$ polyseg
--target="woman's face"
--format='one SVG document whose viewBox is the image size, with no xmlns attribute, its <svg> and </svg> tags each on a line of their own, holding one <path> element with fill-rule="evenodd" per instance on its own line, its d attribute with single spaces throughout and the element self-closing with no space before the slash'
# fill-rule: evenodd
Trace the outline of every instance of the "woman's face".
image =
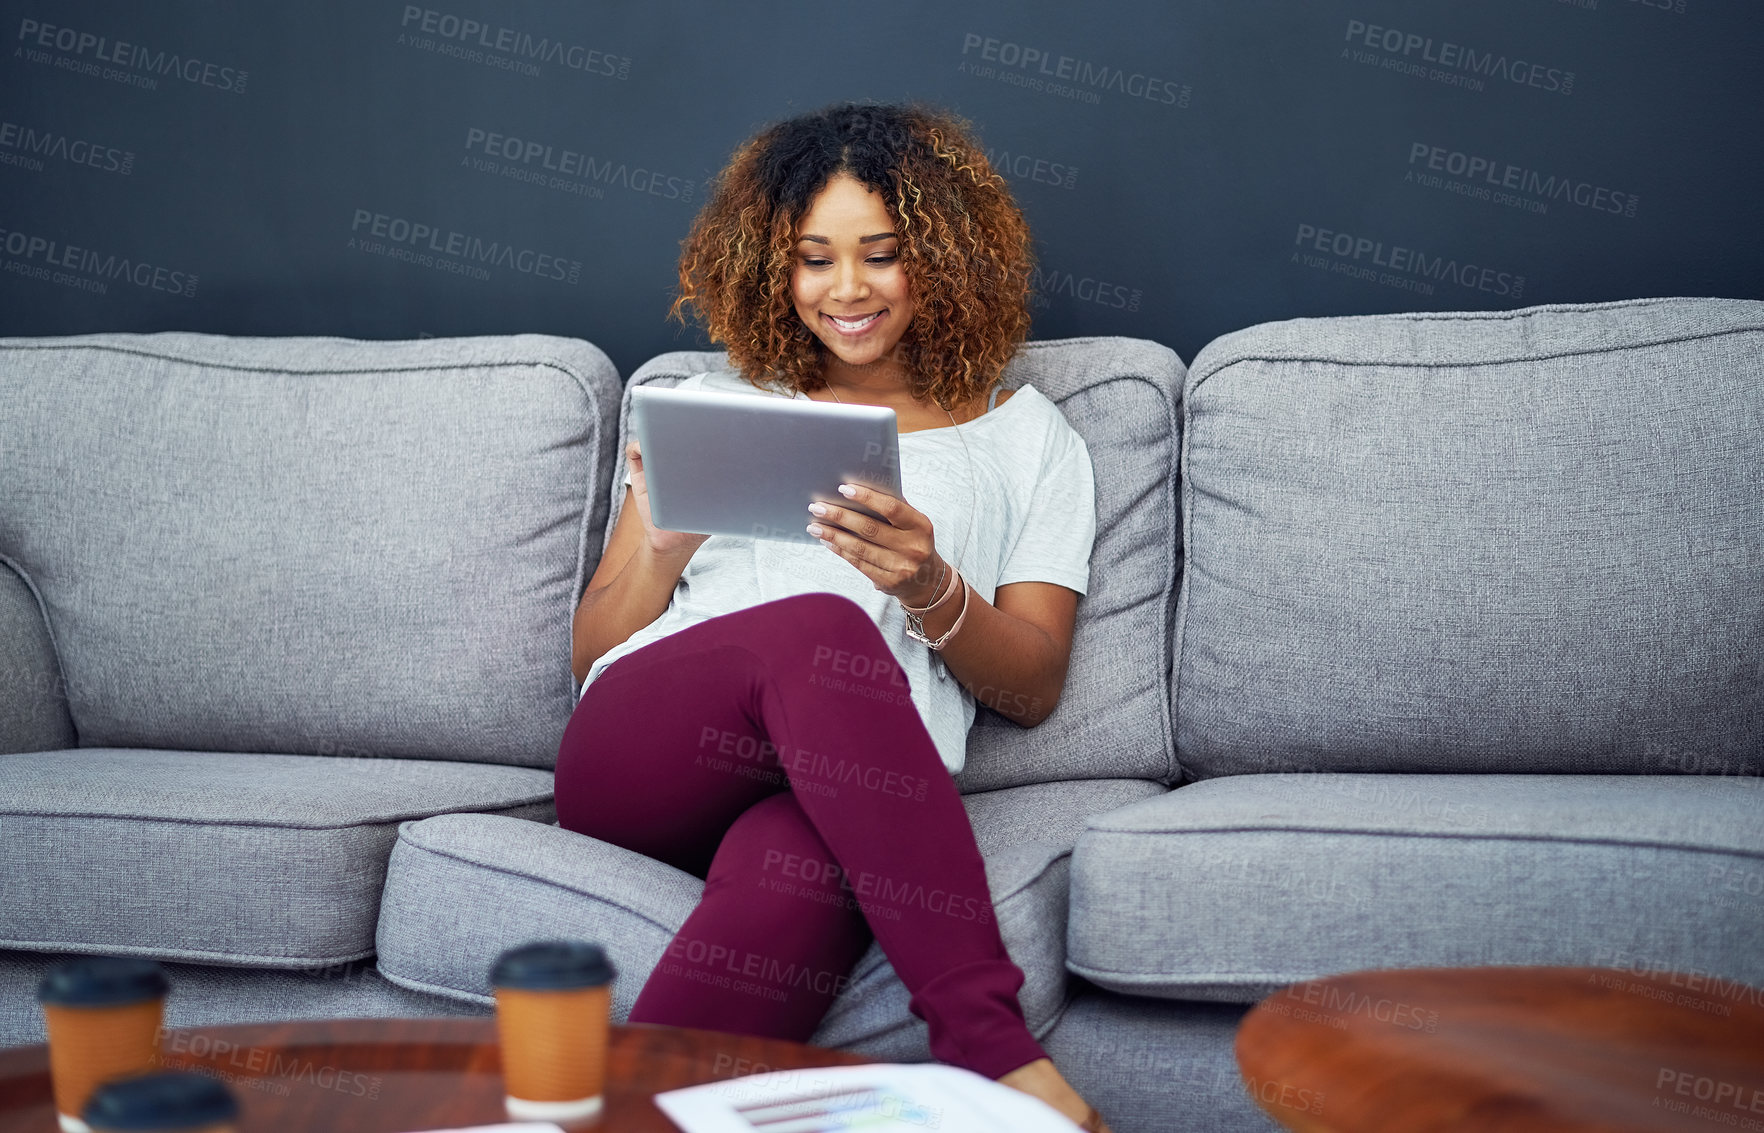
<svg viewBox="0 0 1764 1133">
<path fill-rule="evenodd" d="M 874 362 L 889 355 L 908 327 L 914 312 L 906 275 L 899 261 L 899 237 L 881 195 L 842 172 L 832 177 L 811 203 L 801 222 L 792 279 L 792 294 L 797 314 L 839 361 L 855 366 Z"/>
</svg>

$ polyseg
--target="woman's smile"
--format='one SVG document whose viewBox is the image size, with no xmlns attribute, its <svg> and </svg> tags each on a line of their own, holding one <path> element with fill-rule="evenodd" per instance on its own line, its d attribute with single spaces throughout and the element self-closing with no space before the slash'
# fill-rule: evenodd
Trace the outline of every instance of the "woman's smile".
<svg viewBox="0 0 1764 1133">
<path fill-rule="evenodd" d="M 881 317 L 888 312 L 884 309 L 867 313 L 863 315 L 839 316 L 823 313 L 823 317 L 840 333 L 851 337 L 855 337 L 867 332 L 879 322 Z"/>
</svg>

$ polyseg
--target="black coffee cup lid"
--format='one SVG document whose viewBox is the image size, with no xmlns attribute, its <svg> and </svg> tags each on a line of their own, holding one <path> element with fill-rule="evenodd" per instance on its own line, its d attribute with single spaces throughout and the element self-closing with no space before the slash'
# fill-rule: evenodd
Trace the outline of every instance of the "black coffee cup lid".
<svg viewBox="0 0 1764 1133">
<path fill-rule="evenodd" d="M 492 986 L 516 989 L 553 990 L 598 986 L 611 982 L 617 973 L 600 945 L 578 940 L 537 941 L 505 951 L 494 964 L 491 975 Z"/>
<path fill-rule="evenodd" d="M 169 992 L 170 982 L 163 966 L 146 958 L 101 956 L 87 956 L 63 961 L 52 967 L 39 984 L 38 997 L 40 1002 L 65 1006 L 97 1007 L 125 1005 L 162 997 Z"/>
<path fill-rule="evenodd" d="M 201 1073 L 180 1071 L 151 1073 L 112 1080 L 99 1086 L 82 1112 L 82 1119 L 94 1130 L 178 1130 L 232 1120 L 238 1116 L 239 1106 L 227 1086 L 216 1078 Z"/>
</svg>

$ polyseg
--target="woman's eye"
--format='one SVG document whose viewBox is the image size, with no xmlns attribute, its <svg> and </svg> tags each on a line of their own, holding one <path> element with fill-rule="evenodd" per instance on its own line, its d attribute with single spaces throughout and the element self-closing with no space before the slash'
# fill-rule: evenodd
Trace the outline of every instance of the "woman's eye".
<svg viewBox="0 0 1764 1133">
<path fill-rule="evenodd" d="M 897 254 L 868 257 L 865 262 L 873 266 L 883 266 L 895 262 L 898 258 Z M 806 266 L 814 268 L 829 266 L 832 261 L 822 258 L 804 257 L 802 263 Z"/>
</svg>

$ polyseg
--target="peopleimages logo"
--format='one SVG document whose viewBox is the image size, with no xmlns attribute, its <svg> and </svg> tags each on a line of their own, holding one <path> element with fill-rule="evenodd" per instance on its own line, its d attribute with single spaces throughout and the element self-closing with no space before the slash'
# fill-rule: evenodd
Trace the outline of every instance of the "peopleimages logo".
<svg viewBox="0 0 1764 1133">
<path fill-rule="evenodd" d="M 500 66 L 530 75 L 540 74 L 534 62 L 553 63 L 586 73 L 622 80 L 629 79 L 630 58 L 547 37 L 535 37 L 527 32 L 501 26 L 493 27 L 477 20 L 417 5 L 404 5 L 401 25 L 409 34 L 400 33 L 398 43 L 487 65 Z"/>
<path fill-rule="evenodd" d="M 159 84 L 148 75 L 167 76 L 241 95 L 246 90 L 247 71 L 122 41 L 113 41 L 103 35 L 22 18 L 17 38 L 24 46 L 14 50 L 29 61 L 48 64 L 81 73 L 155 90 Z M 130 69 L 123 71 L 97 65 L 103 62 Z M 47 49 L 73 55 L 53 55 Z"/>
<path fill-rule="evenodd" d="M 1638 196 L 1580 180 L 1417 141 L 1409 145 L 1408 170 L 1403 180 L 1541 214 L 1546 213 L 1551 200 L 1632 218 L 1636 215 Z"/>
<path fill-rule="evenodd" d="M 8 121 L 0 121 L 0 164 L 10 164 L 32 171 L 41 171 L 46 167 L 40 158 L 51 158 L 101 171 L 129 175 L 132 171 L 135 154 L 115 147 Z"/>
<path fill-rule="evenodd" d="M 632 192 L 677 201 L 690 202 L 695 188 L 694 180 L 665 175 L 645 167 L 599 159 L 587 153 L 470 126 L 464 143 L 469 155 L 461 161 L 487 172 L 601 198 L 605 192 L 588 190 L 608 185 L 618 186 Z M 503 158 L 508 164 L 472 158 L 470 153 L 482 153 L 489 158 Z"/>
<path fill-rule="evenodd" d="M 1685 0 L 1628 0 L 1631 6 L 1651 9 L 1665 13 L 1683 14 L 1686 9 Z M 1559 4 L 1564 4 L 1579 10 L 1594 11 L 1601 7 L 1600 0 L 1558 0 Z M 1622 3 L 1612 4 L 1607 0 L 1607 6 L 1621 9 Z"/>
<path fill-rule="evenodd" d="M 1576 73 L 1460 44 L 1350 18 L 1344 39 L 1352 46 L 1342 48 L 1341 57 L 1354 62 L 1377 66 L 1422 78 L 1479 91 L 1484 89 L 1483 80 L 1497 80 L 1571 96 Z"/>
<path fill-rule="evenodd" d="M 1444 282 L 1517 300 L 1521 298 L 1526 277 L 1468 261 L 1430 255 L 1423 251 L 1305 223 L 1298 224 L 1290 261 L 1312 269 L 1338 273 L 1428 295 L 1433 294 L 1435 282 Z"/>
<path fill-rule="evenodd" d="M 1068 189 L 1075 188 L 1078 170 L 1076 166 L 1043 158 L 1000 149 L 994 150 L 986 150 L 986 159 L 994 170 L 1012 180 L 1044 183 Z"/>
<path fill-rule="evenodd" d="M 359 208 L 354 211 L 347 247 L 485 281 L 491 277 L 486 265 L 508 268 L 517 272 L 572 285 L 579 283 L 582 262 L 504 243 L 368 210 Z"/>
<path fill-rule="evenodd" d="M 197 274 L 175 270 L 143 260 L 68 244 L 47 237 L 15 230 L 0 229 L 0 250 L 10 257 L 0 270 L 30 278 L 34 278 L 107 295 L 109 282 L 121 282 L 188 298 L 194 298 L 198 280 Z"/>
<path fill-rule="evenodd" d="M 1037 265 L 1033 270 L 1030 282 L 1032 308 L 1043 309 L 1047 307 L 1051 296 L 1058 295 L 1084 302 L 1134 312 L 1140 309 L 1143 296 L 1142 290 L 1124 285 Z"/>
<path fill-rule="evenodd" d="M 1101 92 L 1112 91 L 1133 98 L 1184 108 L 1190 103 L 1191 87 L 1143 72 L 1129 71 L 1031 46 L 969 32 L 963 36 L 961 69 L 980 77 L 1094 104 L 1101 103 Z"/>
</svg>

